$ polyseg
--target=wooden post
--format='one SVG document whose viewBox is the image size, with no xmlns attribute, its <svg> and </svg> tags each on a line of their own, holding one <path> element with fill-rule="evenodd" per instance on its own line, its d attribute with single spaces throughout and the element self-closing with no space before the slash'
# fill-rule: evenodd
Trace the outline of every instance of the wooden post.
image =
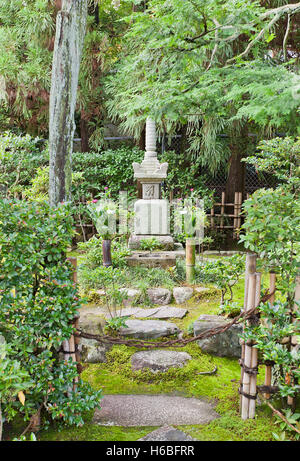
<svg viewBox="0 0 300 461">
<path fill-rule="evenodd" d="M 265 370 L 265 383 L 264 381 L 265 386 L 271 386 L 272 376 L 272 366 L 270 365 L 266 365 Z M 270 272 L 269 277 L 270 282 L 269 293 L 271 293 L 275 292 L 276 282 L 276 276 L 275 272 Z M 273 305 L 275 300 L 275 293 L 269 298 L 269 303 Z M 265 393 L 264 396 L 265 399 L 270 399 L 270 393 Z"/>
<path fill-rule="evenodd" d="M 300 276 L 299 274 L 296 278 L 295 298 L 294 299 L 295 302 L 294 307 L 295 310 L 300 308 L 295 303 L 300 301 Z M 291 344 L 290 342 L 291 347 L 291 351 L 295 348 L 296 348 L 299 343 L 300 337 L 299 339 L 299 334 L 297 335 L 293 335 L 291 338 Z M 293 406 L 295 402 L 295 401 L 294 397 L 292 397 L 288 396 L 287 401 L 288 405 Z M 293 316 L 292 322 L 294 323 L 296 319 Z"/>
<path fill-rule="evenodd" d="M 193 238 L 190 238 L 186 239 L 186 281 L 191 284 L 194 282 L 195 276 L 195 239 Z"/>
</svg>

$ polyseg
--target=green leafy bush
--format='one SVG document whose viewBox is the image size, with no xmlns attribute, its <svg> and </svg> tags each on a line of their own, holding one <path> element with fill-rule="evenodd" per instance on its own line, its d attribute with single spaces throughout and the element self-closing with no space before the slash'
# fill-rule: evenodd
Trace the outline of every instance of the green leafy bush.
<svg viewBox="0 0 300 461">
<path fill-rule="evenodd" d="M 215 284 L 221 291 L 221 304 L 223 304 L 226 296 L 229 291 L 231 297 L 226 301 L 231 302 L 233 298 L 233 287 L 239 280 L 244 270 L 244 256 L 237 254 L 227 258 L 222 258 L 222 260 L 216 260 L 209 262 L 201 262 L 197 264 L 195 268 L 196 272 L 196 281 Z"/>
<path fill-rule="evenodd" d="M 38 138 L 34 138 L 27 134 L 22 136 L 9 132 L 1 133 L 0 140 L 0 182 L 2 189 L 2 195 L 13 196 L 17 195 L 21 197 L 24 188 L 29 186 L 36 173 L 38 168 L 46 165 L 48 161 L 48 155 L 47 148 L 44 141 Z"/>
<path fill-rule="evenodd" d="M 81 305 L 76 287 L 71 280 L 71 267 L 65 257 L 73 232 L 73 223 L 71 215 L 66 206 L 62 205 L 54 209 L 46 203 L 29 202 L 5 199 L 0 201 L 0 247 L 1 267 L 0 290 L 0 332 L 10 346 L 10 359 L 22 363 L 22 367 L 28 374 L 34 386 L 27 391 L 25 405 L 16 400 L 5 403 L 4 412 L 10 419 L 19 411 L 26 420 L 36 413 L 41 406 L 46 414 L 67 424 L 83 424 L 82 412 L 98 406 L 101 393 L 95 392 L 80 379 L 76 390 L 71 390 L 73 381 L 78 375 L 76 365 L 72 361 L 66 362 L 61 360 L 59 353 L 62 342 L 71 336 L 73 329 L 71 322 Z"/>
<path fill-rule="evenodd" d="M 152 238 L 146 239 L 141 239 L 140 244 L 140 249 L 146 251 L 151 251 L 158 250 L 163 248 L 163 246 L 159 241 L 157 238 L 153 237 Z"/>
</svg>

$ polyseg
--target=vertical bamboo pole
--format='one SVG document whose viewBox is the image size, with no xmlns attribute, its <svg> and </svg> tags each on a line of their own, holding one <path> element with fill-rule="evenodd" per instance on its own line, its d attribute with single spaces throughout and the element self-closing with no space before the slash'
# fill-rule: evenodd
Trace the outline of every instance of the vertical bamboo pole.
<svg viewBox="0 0 300 461">
<path fill-rule="evenodd" d="M 235 239 L 237 234 L 236 233 L 237 226 L 238 206 L 238 192 L 235 192 L 234 199 L 234 212 L 233 229 L 233 239 Z"/>
<path fill-rule="evenodd" d="M 255 275 L 256 279 L 255 294 L 255 305 L 257 308 L 260 302 L 261 279 L 261 273 L 256 273 Z M 257 375 L 253 373 L 250 377 L 250 395 L 256 396 L 257 388 Z M 258 350 L 252 346 L 251 368 L 254 369 L 257 367 L 258 363 Z M 249 404 L 249 418 L 252 419 L 255 417 L 256 400 L 252 399 L 250 399 Z"/>
<path fill-rule="evenodd" d="M 186 281 L 191 284 L 194 282 L 195 276 L 195 239 L 193 238 L 190 238 L 186 239 Z"/>
<path fill-rule="evenodd" d="M 225 206 L 225 192 L 222 192 L 221 201 L 221 213 L 220 228 L 223 228 L 224 224 L 224 220 Z"/>
<path fill-rule="evenodd" d="M 271 386 L 272 376 L 272 366 L 270 365 L 266 365 L 265 370 L 265 383 L 264 381 L 265 386 Z M 269 289 L 269 293 L 273 293 L 275 291 L 276 281 L 276 275 L 274 272 L 270 272 L 269 277 L 270 285 Z M 274 305 L 275 297 L 275 292 L 270 298 L 269 300 L 270 304 Z M 270 399 L 270 393 L 265 393 L 264 396 L 265 399 Z"/>
<path fill-rule="evenodd" d="M 76 353 L 76 349 L 78 349 L 79 339 L 78 337 L 75 338 L 74 334 L 72 334 L 68 342 L 68 350 L 70 353 L 69 357 L 71 357 L 73 362 L 76 363 L 77 361 Z M 77 282 L 77 258 L 75 257 L 68 257 L 67 259 L 72 265 L 73 270 L 72 275 L 72 280 L 75 285 Z M 78 317 L 75 317 L 72 322 L 73 327 L 75 328 L 77 323 L 77 327 L 78 325 Z M 78 381 L 78 377 L 74 378 L 73 388 L 74 392 L 76 389 L 76 385 Z"/>
<path fill-rule="evenodd" d="M 210 218 L 211 224 L 212 229 L 214 226 L 214 205 L 211 209 L 211 220 Z"/>
<path fill-rule="evenodd" d="M 296 278 L 295 298 L 294 299 L 295 302 L 294 306 L 294 310 L 299 309 L 296 303 L 300 301 L 300 276 L 299 274 Z M 293 335 L 291 338 L 291 344 L 290 342 L 291 347 L 291 351 L 295 348 L 296 348 L 300 341 L 299 342 L 300 339 L 299 334 L 297 335 Z M 287 401 L 288 405 L 292 406 L 294 405 L 295 401 L 294 397 L 292 397 L 288 396 Z M 295 318 L 293 317 L 292 321 L 293 323 L 295 322 Z"/>
<path fill-rule="evenodd" d="M 237 213 L 238 217 L 237 220 L 237 228 L 239 229 L 241 225 L 241 216 L 242 200 L 242 192 L 239 192 L 238 195 L 238 206 Z"/>
<path fill-rule="evenodd" d="M 256 269 L 256 265 L 257 255 L 254 253 L 247 253 L 246 257 L 245 270 L 245 281 L 244 298 L 244 302 L 243 311 L 246 311 L 247 309 L 248 296 L 249 274 L 251 274 L 255 273 Z M 242 346 L 241 357 L 242 361 L 244 361 L 245 357 L 245 345 L 243 341 L 241 341 L 241 348 Z M 240 384 L 241 390 L 243 385 L 243 380 L 244 370 L 242 366 L 241 369 L 241 375 Z M 240 397 L 240 410 L 242 407 L 242 394 Z"/>
<path fill-rule="evenodd" d="M 256 274 L 249 274 L 248 287 L 247 311 L 251 309 L 255 306 L 256 280 Z M 249 398 L 242 394 L 242 399 L 241 416 L 243 420 L 248 419 L 249 415 Z M 245 343 L 245 352 L 244 365 L 249 368 L 251 368 L 252 350 L 252 345 Z M 242 391 L 246 394 L 250 394 L 250 374 L 244 370 L 243 377 L 243 382 Z"/>
</svg>

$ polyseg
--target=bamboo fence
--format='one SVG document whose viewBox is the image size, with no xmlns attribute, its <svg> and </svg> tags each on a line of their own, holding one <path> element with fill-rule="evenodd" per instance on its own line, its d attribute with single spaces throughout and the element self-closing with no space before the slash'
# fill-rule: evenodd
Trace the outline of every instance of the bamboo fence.
<svg viewBox="0 0 300 461">
<path fill-rule="evenodd" d="M 238 231 L 241 225 L 242 211 L 242 192 L 235 192 L 234 202 L 226 202 L 226 197 L 225 192 L 222 192 L 221 197 L 221 202 L 215 202 L 208 215 L 210 222 L 210 227 L 220 229 L 233 229 L 233 237 L 234 239 L 238 238 Z M 230 213 L 226 212 L 228 208 L 234 211 Z"/>
<path fill-rule="evenodd" d="M 240 390 L 239 388 L 240 398 L 240 411 L 242 420 L 255 418 L 255 410 L 257 394 L 259 389 L 264 392 L 263 397 L 268 400 L 270 397 L 271 393 L 275 393 L 279 390 L 277 386 L 272 386 L 272 363 L 267 361 L 262 362 L 265 366 L 265 378 L 263 386 L 257 386 L 257 378 L 259 362 L 258 359 L 258 351 L 255 344 L 252 340 L 247 342 L 241 341 L 242 348 L 240 361 L 241 369 Z M 256 254 L 250 253 L 246 255 L 245 287 L 244 296 L 244 309 L 245 313 L 258 307 L 260 302 L 261 280 L 261 273 L 256 272 L 256 264 L 257 258 Z M 269 277 L 269 302 L 274 305 L 276 286 L 276 276 L 275 272 L 270 272 Z M 295 335 L 286 338 L 281 342 L 292 350 L 297 347 L 299 340 L 299 335 Z M 245 321 L 247 325 L 254 325 L 261 321 L 255 310 L 253 315 Z M 295 307 L 296 309 L 296 302 L 300 300 L 300 276 L 296 278 Z M 295 398 L 289 396 L 287 400 L 288 405 L 295 406 Z M 294 323 L 296 319 L 291 311 L 291 318 Z"/>
</svg>

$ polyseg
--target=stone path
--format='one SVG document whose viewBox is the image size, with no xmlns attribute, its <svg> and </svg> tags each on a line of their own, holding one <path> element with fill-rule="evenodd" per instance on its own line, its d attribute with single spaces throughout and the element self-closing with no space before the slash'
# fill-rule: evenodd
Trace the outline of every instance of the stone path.
<svg viewBox="0 0 300 461">
<path fill-rule="evenodd" d="M 156 395 L 105 395 L 101 401 L 101 409 L 95 410 L 93 422 L 100 425 L 133 426 L 150 426 L 177 425 L 185 425 L 206 424 L 219 417 L 211 405 L 199 399 L 193 398 L 185 398 L 176 396 Z"/>
</svg>

